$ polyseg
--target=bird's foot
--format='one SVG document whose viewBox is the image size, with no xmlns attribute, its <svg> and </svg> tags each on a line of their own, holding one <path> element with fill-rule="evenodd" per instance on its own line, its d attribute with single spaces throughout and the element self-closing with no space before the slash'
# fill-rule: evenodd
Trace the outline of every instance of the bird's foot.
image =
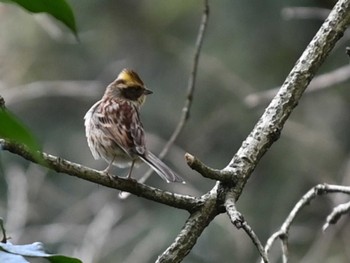
<svg viewBox="0 0 350 263">
<path fill-rule="evenodd" d="M 107 168 L 102 171 L 101 171 L 104 175 L 108 176 L 111 180 L 115 180 L 117 176 L 116 176 L 111 173 L 110 174 L 109 167 L 107 167 Z"/>
</svg>

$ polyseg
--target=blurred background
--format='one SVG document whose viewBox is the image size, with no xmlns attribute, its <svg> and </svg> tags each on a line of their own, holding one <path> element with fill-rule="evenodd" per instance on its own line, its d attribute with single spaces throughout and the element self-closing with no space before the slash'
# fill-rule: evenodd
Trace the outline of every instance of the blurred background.
<svg viewBox="0 0 350 263">
<path fill-rule="evenodd" d="M 95 161 L 87 146 L 82 118 L 94 102 L 100 99 L 106 86 L 115 79 L 120 70 L 126 67 L 135 69 L 154 94 L 148 98 L 141 115 L 147 134 L 148 147 L 155 153 L 159 153 L 179 121 L 186 96 L 187 84 L 191 69 L 195 43 L 204 3 L 198 0 L 174 1 L 153 0 L 149 1 L 76 0 L 70 1 L 77 20 L 80 42 L 60 23 L 44 15 L 31 15 L 16 6 L 0 4 L 0 94 L 4 97 L 7 107 L 25 123 L 39 140 L 46 152 L 97 169 L 104 169 L 107 165 L 102 161 Z M 222 168 L 226 166 L 267 106 L 269 91 L 281 85 L 294 64 L 316 32 L 335 1 L 275 1 L 236 1 L 210 1 L 210 17 L 201 55 L 191 116 L 180 136 L 164 161 L 185 178 L 187 185 L 166 184 L 155 174 L 146 182 L 150 185 L 179 193 L 200 196 L 212 188 L 215 182 L 203 178 L 186 166 L 183 156 L 185 152 L 194 154 L 211 167 Z M 43 241 L 50 251 L 78 257 L 85 262 L 153 262 L 175 238 L 188 216 L 187 212 L 178 210 L 133 196 L 121 201 L 117 191 L 65 175 L 43 169 L 7 152 L 0 152 L 0 216 L 4 218 L 11 242 L 20 244 Z M 262 159 L 247 185 L 238 203 L 238 208 L 263 242 L 278 229 L 294 205 L 308 189 L 319 183 L 350 184 L 350 103 L 348 59 L 344 50 L 349 43 L 349 34 L 345 34 L 320 70 L 319 74 L 331 73 L 342 67 L 342 74 L 318 82 L 304 96 L 288 121 L 279 139 Z M 349 242 L 350 227 L 345 216 L 335 225 L 322 234 L 322 225 L 333 206 L 348 200 L 346 196 L 334 195 L 318 198 L 302 211 L 291 228 L 289 243 L 291 262 L 350 262 Z M 220 215 L 210 224 L 184 262 L 256 262 L 258 255 L 256 249 L 244 233 L 232 226 L 226 215 Z M 280 248 L 278 242 L 271 251 L 272 262 L 280 261 Z M 133 173 L 134 178 L 140 178 L 148 168 L 142 166 Z M 115 168 L 114 174 L 125 176 L 127 171 Z M 313 9 L 295 9 L 301 6 Z"/>
</svg>

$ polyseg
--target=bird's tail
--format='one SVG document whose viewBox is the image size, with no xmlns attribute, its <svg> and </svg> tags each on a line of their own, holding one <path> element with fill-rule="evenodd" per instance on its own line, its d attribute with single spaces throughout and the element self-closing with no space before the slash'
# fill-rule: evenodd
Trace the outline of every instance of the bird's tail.
<svg viewBox="0 0 350 263">
<path fill-rule="evenodd" d="M 169 183 L 170 182 L 176 182 L 185 183 L 185 181 L 158 158 L 153 154 L 151 152 L 147 152 L 146 151 L 145 156 L 140 156 L 141 159 L 146 163 L 163 179 Z"/>
</svg>

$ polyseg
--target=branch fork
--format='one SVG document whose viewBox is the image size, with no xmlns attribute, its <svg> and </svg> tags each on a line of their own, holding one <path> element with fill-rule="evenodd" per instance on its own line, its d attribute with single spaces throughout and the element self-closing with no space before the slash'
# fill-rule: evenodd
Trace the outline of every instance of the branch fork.
<svg viewBox="0 0 350 263">
<path fill-rule="evenodd" d="M 237 209 L 235 205 L 241 194 L 245 185 L 262 157 L 273 143 L 277 140 L 284 125 L 314 75 L 350 23 L 350 0 L 339 0 L 288 76 L 283 85 L 240 148 L 226 168 L 219 170 L 208 167 L 197 158 L 190 154 L 186 154 L 185 158 L 188 165 L 204 177 L 216 180 L 214 187 L 207 193 L 201 197 L 196 197 L 172 193 L 121 178 L 112 180 L 100 172 L 48 154 L 42 153 L 45 162 L 40 165 L 57 171 L 102 185 L 131 193 L 157 202 L 188 211 L 190 215 L 174 242 L 159 256 L 157 262 L 180 262 L 192 249 L 198 238 L 207 226 L 217 215 L 226 211 L 233 225 L 244 230 L 257 248 L 264 263 L 269 261 L 267 257 L 270 247 L 277 238 L 281 238 L 283 257 L 283 262 L 287 262 L 288 256 L 288 230 L 297 213 L 310 201 L 317 196 L 324 193 L 339 192 L 350 194 L 350 188 L 346 187 L 327 185 L 319 185 L 309 191 L 296 205 L 281 227 L 281 229 L 271 236 L 264 248 L 254 232 Z M 193 96 L 194 84 L 197 68 L 199 53 L 207 23 L 209 9 L 208 0 L 204 0 L 204 9 L 200 28 L 197 40 L 194 63 L 189 84 L 189 91 L 183 112 L 183 116 L 169 143 L 170 146 L 181 131 L 184 124 L 187 119 Z M 3 149 L 23 157 L 33 162 L 37 162 L 29 152 L 23 146 L 0 139 L 0 144 Z M 345 211 L 349 211 L 350 204 L 336 210 L 329 217 L 328 224 L 332 222 Z"/>
</svg>

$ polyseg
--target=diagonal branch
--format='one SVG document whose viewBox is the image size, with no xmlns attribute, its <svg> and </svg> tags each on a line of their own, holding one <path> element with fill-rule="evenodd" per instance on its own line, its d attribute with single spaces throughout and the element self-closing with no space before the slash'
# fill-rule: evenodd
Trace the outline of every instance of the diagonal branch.
<svg viewBox="0 0 350 263">
<path fill-rule="evenodd" d="M 326 222 L 323 226 L 322 228 L 324 232 L 327 228 L 328 228 L 330 224 L 336 224 L 342 215 L 349 213 L 350 209 L 350 202 L 346 202 L 348 203 L 341 204 L 335 207 L 332 211 L 327 217 Z"/>
<path fill-rule="evenodd" d="M 216 215 L 223 212 L 223 207 L 227 193 L 230 193 L 230 203 L 235 204 L 240 196 L 247 181 L 261 158 L 273 143 L 277 140 L 284 125 L 306 88 L 318 69 L 330 52 L 337 41 L 343 34 L 350 22 L 350 0 L 339 0 L 327 19 L 306 49 L 290 73 L 283 85 L 266 110 L 252 131 L 246 139 L 227 167 L 221 171 L 230 173 L 233 178 L 232 182 L 217 182 L 211 191 L 200 198 L 170 193 L 129 180 L 118 178 L 112 180 L 101 172 L 43 153 L 42 156 L 45 162 L 40 164 L 55 171 L 69 174 L 89 181 L 109 187 L 131 192 L 136 195 L 174 207 L 187 210 L 191 213 L 182 230 L 174 241 L 163 254 L 159 256 L 157 262 L 180 262 L 190 251 L 203 231 Z M 189 91 L 181 119 L 167 145 L 172 145 L 188 119 L 191 106 L 200 48 L 209 13 L 208 0 L 204 0 L 204 11 L 200 31 L 198 38 L 193 70 L 189 82 Z M 289 228 L 299 210 L 307 204 L 308 196 L 299 203 L 280 230 L 273 235 L 273 239 L 269 239 L 265 248 L 265 255 L 276 238 L 281 238 L 283 247 L 284 261 L 287 260 L 287 236 Z M 35 163 L 34 158 L 23 146 L 0 140 L 0 146 L 4 149 L 19 155 Z M 313 193 L 307 193 L 311 196 L 333 191 L 341 191 L 350 193 L 350 189 L 326 185 L 319 185 Z M 244 230 L 254 238 L 248 227 Z M 164 152 L 168 151 L 166 146 Z"/>
<path fill-rule="evenodd" d="M 107 187 L 129 192 L 135 195 L 157 202 L 177 208 L 189 211 L 194 211 L 201 203 L 198 198 L 186 195 L 177 194 L 165 191 L 138 183 L 134 180 L 117 177 L 112 180 L 102 172 L 77 164 L 55 156 L 44 153 L 40 153 L 42 156 L 43 162 L 40 163 L 41 166 L 46 167 L 60 173 L 64 173 L 68 175 L 73 176 L 98 184 L 103 185 Z M 37 159 L 27 150 L 25 146 L 10 142 L 0 139 L 0 148 L 21 156 L 26 159 L 37 164 Z"/>
<path fill-rule="evenodd" d="M 217 192 L 219 183 L 216 183 L 213 189 L 208 193 L 202 197 L 204 202 L 200 209 L 191 214 L 185 223 L 185 224 L 173 243 L 158 257 L 156 263 L 174 263 L 181 262 L 183 259 L 191 250 L 196 243 L 197 240 L 204 230 L 220 211 L 217 210 Z"/>
<path fill-rule="evenodd" d="M 180 233 L 175 240 L 158 258 L 156 262 L 161 263 L 169 262 L 170 263 L 181 262 L 184 257 L 189 253 L 195 244 L 198 238 L 206 227 L 213 219 L 217 215 L 216 206 L 216 192 L 218 184 L 208 193 L 203 206 L 189 217 Z M 204 34 L 207 27 L 209 15 L 209 5 L 208 0 L 204 0 L 204 8 L 202 18 L 196 42 L 192 69 L 188 84 L 187 97 L 185 104 L 182 111 L 182 115 L 178 124 L 172 135 L 160 154 L 159 157 L 162 158 L 166 155 L 168 151 L 175 141 L 181 132 L 185 124 L 189 117 L 191 107 L 195 88 L 195 83 L 200 53 L 204 37 Z"/>
<path fill-rule="evenodd" d="M 225 203 L 225 205 L 226 211 L 233 225 L 238 229 L 242 228 L 244 230 L 258 250 L 258 252 L 259 252 L 263 262 L 268 263 L 269 261 L 266 253 L 263 246 L 260 241 L 258 237 L 253 230 L 246 221 L 243 216 L 236 208 L 235 204 L 235 200 L 231 193 L 230 192 L 226 194 Z"/>
<path fill-rule="evenodd" d="M 236 201 L 238 199 L 247 181 L 262 157 L 273 143 L 278 139 L 285 123 L 296 106 L 306 88 L 317 71 L 337 42 L 343 35 L 350 22 L 350 0 L 339 0 L 321 27 L 307 47 L 289 74 L 282 86 L 265 111 L 252 131 L 246 139 L 227 167 L 225 169 L 230 170 L 231 168 L 239 180 L 239 182 L 235 188 Z"/>
<path fill-rule="evenodd" d="M 207 27 L 209 14 L 209 7 L 208 0 L 204 0 L 204 8 L 202 16 L 202 20 L 200 25 L 198 34 L 195 46 L 195 51 L 193 60 L 193 64 L 188 84 L 187 92 L 187 96 L 185 104 L 182 110 L 182 115 L 178 124 L 172 135 L 160 154 L 158 157 L 163 158 L 169 150 L 181 132 L 184 126 L 190 115 L 190 111 L 192 104 L 193 100 L 193 96 L 195 89 L 195 84 L 201 48 L 203 43 L 204 35 Z"/>
<path fill-rule="evenodd" d="M 270 237 L 267 241 L 265 247 L 265 253 L 268 254 L 273 244 L 278 238 L 281 240 L 282 246 L 283 258 L 287 258 L 287 254 L 288 248 L 287 244 L 289 232 L 289 230 L 296 217 L 305 206 L 311 204 L 309 203 L 317 197 L 317 196 L 326 194 L 331 193 L 342 193 L 350 195 L 350 187 L 334 185 L 323 184 L 319 184 L 309 190 L 297 203 L 289 214 L 279 230 L 272 235 Z"/>
<path fill-rule="evenodd" d="M 0 217 L 0 228 L 2 235 L 2 239 L 0 241 L 2 243 L 6 243 L 7 241 L 6 231 L 5 231 L 3 219 Z"/>
<path fill-rule="evenodd" d="M 192 68 L 187 87 L 187 91 L 186 100 L 184 105 L 182 109 L 182 114 L 180 118 L 179 122 L 173 133 L 161 152 L 158 157 L 162 159 L 165 157 L 169 150 L 175 142 L 178 137 L 183 129 L 190 115 L 190 110 L 192 105 L 196 79 L 199 60 L 201 49 L 203 42 L 205 32 L 207 27 L 209 15 L 209 7 L 208 0 L 204 0 L 204 8 L 197 38 L 195 46 L 195 51 L 194 55 Z M 150 168 L 145 175 L 138 182 L 145 182 L 148 178 L 154 171 Z"/>
</svg>

